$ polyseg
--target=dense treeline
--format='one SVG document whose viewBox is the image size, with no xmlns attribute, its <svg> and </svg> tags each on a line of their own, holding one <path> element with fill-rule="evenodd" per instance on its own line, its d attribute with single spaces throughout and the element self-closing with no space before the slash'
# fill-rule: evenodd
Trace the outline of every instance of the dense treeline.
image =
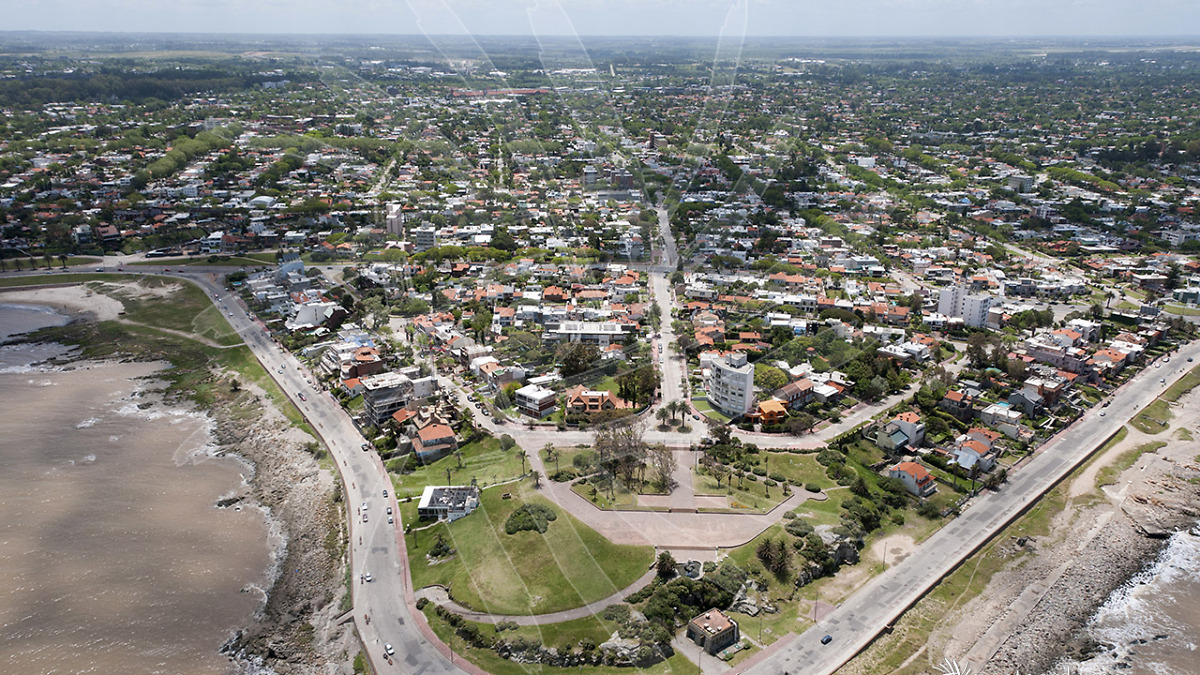
<svg viewBox="0 0 1200 675">
<path fill-rule="evenodd" d="M 90 74 L 45 76 L 0 80 L 0 106 L 29 107 L 55 102 L 84 101 L 127 101 L 140 104 L 153 100 L 170 101 L 199 92 L 241 91 L 250 88 L 272 78 L 255 74 L 233 74 L 226 70 L 195 69 L 191 70 L 168 70 L 155 73 L 136 73 L 105 70 Z"/>
</svg>

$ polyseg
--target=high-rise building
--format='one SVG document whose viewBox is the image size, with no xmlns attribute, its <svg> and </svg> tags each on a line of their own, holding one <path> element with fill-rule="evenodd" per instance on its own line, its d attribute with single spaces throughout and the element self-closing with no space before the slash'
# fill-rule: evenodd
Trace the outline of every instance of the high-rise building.
<svg viewBox="0 0 1200 675">
<path fill-rule="evenodd" d="M 753 408 L 754 398 L 753 388 L 754 366 L 748 363 L 744 353 L 735 353 L 713 360 L 708 372 L 707 387 L 709 401 L 713 407 L 722 413 L 731 417 L 738 417 L 747 413 Z"/>
<path fill-rule="evenodd" d="M 993 296 L 986 294 L 971 294 L 965 286 L 953 286 L 941 290 L 938 299 L 938 313 L 946 316 L 962 318 L 966 325 L 974 327 L 983 327 L 986 323 L 993 300 Z"/>
</svg>

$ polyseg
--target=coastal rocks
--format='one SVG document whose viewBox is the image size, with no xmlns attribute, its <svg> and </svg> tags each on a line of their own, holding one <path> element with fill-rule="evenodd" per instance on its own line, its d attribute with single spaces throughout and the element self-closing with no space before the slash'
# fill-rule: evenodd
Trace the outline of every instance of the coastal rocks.
<svg viewBox="0 0 1200 675">
<path fill-rule="evenodd" d="M 730 611 L 745 614 L 752 617 L 757 616 L 760 611 L 769 614 L 775 614 L 779 609 L 759 594 L 759 589 L 756 582 L 748 579 L 738 590 L 730 607 Z M 757 599 L 750 596 L 751 591 L 755 592 Z"/>
<path fill-rule="evenodd" d="M 1072 546 L 1045 539 L 1025 544 L 1036 551 L 1034 557 L 1020 568 L 1028 583 L 1065 566 L 1065 571 L 1018 625 L 980 671 L 980 675 L 1006 675 L 1013 672 L 1046 672 L 1062 661 L 1079 662 L 1112 653 L 1115 658 L 1113 667 L 1119 670 L 1128 668 L 1129 647 L 1099 644 L 1090 634 L 1089 625 L 1098 608 L 1118 589 L 1158 558 L 1172 532 L 1194 527 L 1200 510 L 1200 471 L 1171 455 L 1190 458 L 1196 454 L 1193 446 L 1164 449 L 1164 457 L 1145 457 L 1116 482 L 1128 488 L 1119 506 L 1104 504 L 1083 512 L 1070 524 L 1073 532 L 1085 532 L 1102 518 L 1108 518 L 1101 533 L 1078 555 Z"/>
<path fill-rule="evenodd" d="M 329 473 L 321 468 L 305 447 L 312 439 L 294 428 L 259 395 L 250 405 L 261 408 L 262 414 L 251 424 L 244 423 L 246 402 L 215 409 L 216 433 L 222 452 L 244 457 L 253 467 L 246 494 L 223 498 L 217 505 L 227 507 L 251 498 L 267 508 L 280 527 L 281 557 L 277 562 L 278 571 L 257 621 L 234 637 L 222 651 L 245 661 L 261 663 L 280 675 L 301 675 L 330 672 L 337 654 L 354 647 L 348 631 L 334 622 L 340 612 L 337 602 L 344 591 L 339 578 L 344 533 L 340 507 L 340 488 Z"/>
</svg>

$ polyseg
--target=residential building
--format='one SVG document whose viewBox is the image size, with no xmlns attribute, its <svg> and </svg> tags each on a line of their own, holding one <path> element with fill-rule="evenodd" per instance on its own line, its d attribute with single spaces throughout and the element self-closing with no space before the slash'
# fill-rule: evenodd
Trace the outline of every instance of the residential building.
<svg viewBox="0 0 1200 675">
<path fill-rule="evenodd" d="M 591 414 L 603 411 L 620 410 L 632 408 L 630 403 L 618 397 L 609 391 L 602 391 L 588 390 L 582 385 L 568 392 L 566 398 L 566 409 L 568 413 L 577 414 Z"/>
<path fill-rule="evenodd" d="M 444 520 L 451 522 L 470 514 L 480 505 L 480 489 L 472 484 L 471 486 L 425 486 L 418 506 L 418 515 L 421 520 L 430 519 Z"/>
<path fill-rule="evenodd" d="M 429 463 L 447 455 L 457 449 L 457 440 L 453 429 L 444 424 L 431 423 L 417 430 L 416 437 L 412 439 L 414 452 L 422 463 Z"/>
<path fill-rule="evenodd" d="M 988 314 L 994 300 L 993 296 L 985 294 L 971 294 L 966 286 L 957 285 L 939 290 L 938 313 L 950 317 L 962 318 L 966 325 L 974 327 L 983 327 L 987 321 Z"/>
<path fill-rule="evenodd" d="M 433 226 L 427 225 L 412 230 L 414 243 L 416 252 L 421 252 L 438 246 L 437 230 Z"/>
<path fill-rule="evenodd" d="M 888 473 L 889 477 L 899 479 L 907 491 L 914 495 L 924 498 L 929 496 L 936 492 L 936 484 L 933 477 L 926 468 L 914 462 L 905 461 L 897 464 L 890 468 Z"/>
<path fill-rule="evenodd" d="M 728 416 L 736 418 L 750 412 L 753 407 L 754 397 L 753 390 L 754 366 L 748 363 L 745 353 L 733 353 L 714 360 L 708 372 L 706 386 L 709 401 L 713 408 Z"/>
<path fill-rule="evenodd" d="M 540 419 L 552 414 L 556 408 L 557 395 L 554 391 L 536 384 L 530 384 L 514 391 L 514 404 L 521 413 Z"/>
<path fill-rule="evenodd" d="M 421 400 L 430 396 L 437 390 L 437 379 L 431 376 L 414 380 L 406 374 L 395 372 L 387 372 L 358 379 L 362 388 L 364 421 L 367 425 L 379 427 L 387 421 L 393 413 L 412 402 Z"/>
<path fill-rule="evenodd" d="M 738 623 L 715 607 L 694 618 L 688 622 L 686 638 L 703 648 L 706 653 L 714 655 L 731 645 L 735 644 L 740 638 Z"/>
<path fill-rule="evenodd" d="M 797 410 L 802 408 L 813 400 L 813 392 L 814 386 L 812 382 L 806 378 L 802 378 L 788 384 L 774 392 L 773 397 L 784 402 L 790 409 Z"/>
<path fill-rule="evenodd" d="M 606 347 L 613 343 L 622 343 L 630 335 L 636 332 L 638 326 L 629 323 L 578 321 L 564 321 L 557 326 L 544 332 L 542 336 L 544 342 L 551 343 L 567 342 L 593 344 L 602 347 Z"/>
</svg>

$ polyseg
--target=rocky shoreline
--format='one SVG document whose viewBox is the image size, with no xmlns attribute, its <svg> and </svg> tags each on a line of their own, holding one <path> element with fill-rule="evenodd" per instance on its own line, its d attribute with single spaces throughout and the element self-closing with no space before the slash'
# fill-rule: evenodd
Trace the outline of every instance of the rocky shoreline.
<svg viewBox="0 0 1200 675">
<path fill-rule="evenodd" d="M 254 391 L 254 405 L 261 413 L 247 426 L 245 404 L 220 403 L 210 412 L 216 421 L 214 431 L 221 453 L 241 456 L 253 466 L 254 473 L 243 493 L 220 500 L 228 505 L 241 498 L 263 505 L 282 526 L 286 540 L 265 605 L 252 624 L 239 631 L 222 649 L 236 661 L 242 673 L 265 669 L 283 675 L 349 672 L 349 658 L 358 648 L 350 626 L 336 624 L 342 597 L 346 591 L 342 577 L 346 533 L 341 507 L 342 493 L 336 478 L 320 466 L 310 450 L 316 447 L 311 438 L 293 427 L 260 391 Z"/>
<path fill-rule="evenodd" d="M 964 613 L 984 612 L 998 618 L 1005 610 L 1005 596 L 1011 606 L 1014 594 L 1005 587 L 1015 584 L 1004 576 L 1019 575 L 1024 581 L 1021 588 L 1058 575 L 1033 608 L 1008 630 L 1007 637 L 977 672 L 983 675 L 1050 672 L 1064 662 L 1084 661 L 1113 647 L 1096 642 L 1088 630 L 1089 623 L 1109 597 L 1155 563 L 1174 532 L 1195 527 L 1200 515 L 1200 468 L 1196 463 L 1198 444 L 1189 442 L 1144 455 L 1121 475 L 1115 486 L 1104 488 L 1111 500 L 1083 510 L 1062 525 L 1064 537 L 1036 553 L 1028 562 L 998 575 L 981 597 L 964 608 Z M 1079 549 L 1076 538 L 1096 534 Z"/>
</svg>

